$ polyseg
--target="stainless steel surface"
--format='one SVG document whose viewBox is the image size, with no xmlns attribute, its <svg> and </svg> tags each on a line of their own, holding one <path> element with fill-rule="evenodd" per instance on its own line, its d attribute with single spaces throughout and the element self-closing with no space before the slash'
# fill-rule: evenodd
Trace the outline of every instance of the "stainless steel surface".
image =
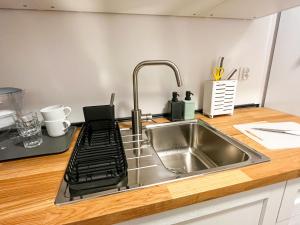
<svg viewBox="0 0 300 225">
<path fill-rule="evenodd" d="M 198 175 L 210 173 L 245 166 L 268 161 L 269 159 L 260 153 L 221 133 L 205 123 L 201 121 L 189 121 L 187 122 L 178 122 L 145 126 L 142 134 L 134 135 L 130 129 L 122 129 L 121 132 L 127 160 L 128 164 L 128 175 L 127 179 L 122 186 L 105 191 L 74 198 L 70 197 L 67 184 L 63 180 L 55 203 L 60 204 L 68 203 L 81 200 L 135 189 L 172 181 Z"/>
<path fill-rule="evenodd" d="M 147 114 L 142 114 L 141 116 L 141 120 L 148 121 L 150 120 L 151 122 L 153 118 L 152 116 L 153 115 L 149 113 Z"/>
<path fill-rule="evenodd" d="M 141 117 L 142 113 L 140 109 L 136 109 L 138 110 L 133 110 L 131 111 L 132 115 L 131 120 L 132 118 L 132 128 L 133 132 L 131 133 L 136 134 L 141 134 L 142 126 L 141 121 Z"/>
<path fill-rule="evenodd" d="M 178 87 L 179 87 L 183 84 L 182 83 L 178 67 L 172 62 L 167 60 L 146 60 L 148 61 L 143 61 L 138 64 L 135 68 L 133 72 L 133 92 L 134 104 L 134 108 L 132 111 L 132 124 L 133 134 L 141 134 L 142 132 L 141 114 L 141 110 L 139 109 L 138 98 L 138 74 L 141 68 L 145 66 L 164 65 L 169 66 L 174 72 Z"/>
<path fill-rule="evenodd" d="M 150 143 L 158 155 L 165 167 L 172 172 L 182 174 L 221 167 L 245 162 L 249 160 L 250 154 L 222 138 L 216 133 L 199 123 L 184 123 L 182 124 L 163 126 L 155 126 L 146 130 L 147 135 Z"/>
</svg>

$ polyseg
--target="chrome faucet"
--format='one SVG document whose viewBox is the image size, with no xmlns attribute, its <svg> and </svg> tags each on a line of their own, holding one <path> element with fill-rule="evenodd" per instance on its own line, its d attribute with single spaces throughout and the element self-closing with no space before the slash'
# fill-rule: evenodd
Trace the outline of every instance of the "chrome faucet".
<svg viewBox="0 0 300 225">
<path fill-rule="evenodd" d="M 133 72 L 133 92 L 134 104 L 134 108 L 132 111 L 132 131 L 134 135 L 138 135 L 142 133 L 142 113 L 140 108 L 139 110 L 138 101 L 138 81 L 137 77 L 139 72 L 142 67 L 146 66 L 161 65 L 165 65 L 170 67 L 174 72 L 176 79 L 178 87 L 179 87 L 183 84 L 182 83 L 179 70 L 177 66 L 172 62 L 167 60 L 146 60 L 148 61 L 143 61 L 138 64 L 135 68 Z"/>
</svg>

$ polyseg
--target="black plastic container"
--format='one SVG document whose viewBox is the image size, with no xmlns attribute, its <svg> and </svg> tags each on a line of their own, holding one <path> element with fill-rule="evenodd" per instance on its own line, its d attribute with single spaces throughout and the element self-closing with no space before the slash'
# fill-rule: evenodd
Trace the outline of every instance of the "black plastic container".
<svg viewBox="0 0 300 225">
<path fill-rule="evenodd" d="M 100 105 L 96 106 L 89 106 L 83 107 L 83 111 L 85 120 L 87 122 L 98 120 L 115 120 L 115 114 L 114 105 Z"/>
<path fill-rule="evenodd" d="M 85 122 L 89 123 L 89 129 L 96 130 L 106 129 L 110 129 L 110 127 L 115 121 L 115 114 L 114 105 L 99 105 L 97 106 L 89 106 L 83 107 L 83 111 L 85 120 Z"/>
</svg>

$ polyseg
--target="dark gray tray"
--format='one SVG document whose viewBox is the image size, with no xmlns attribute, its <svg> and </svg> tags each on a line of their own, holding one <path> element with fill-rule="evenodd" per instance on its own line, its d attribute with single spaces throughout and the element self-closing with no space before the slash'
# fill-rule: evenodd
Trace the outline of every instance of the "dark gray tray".
<svg viewBox="0 0 300 225">
<path fill-rule="evenodd" d="M 43 143 L 39 146 L 29 149 L 25 149 L 21 140 L 12 132 L 5 135 L 7 136 L 2 136 L 0 142 L 0 162 L 2 161 L 13 160 L 23 158 L 39 156 L 46 155 L 62 153 L 68 150 L 74 133 L 76 129 L 76 126 L 71 126 L 68 131 L 64 136 L 56 137 L 49 137 L 45 128 L 42 129 L 43 139 Z"/>
</svg>

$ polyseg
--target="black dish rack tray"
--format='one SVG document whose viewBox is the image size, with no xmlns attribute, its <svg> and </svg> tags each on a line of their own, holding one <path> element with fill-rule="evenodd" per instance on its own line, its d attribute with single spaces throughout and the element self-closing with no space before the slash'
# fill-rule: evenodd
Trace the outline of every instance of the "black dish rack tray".
<svg viewBox="0 0 300 225">
<path fill-rule="evenodd" d="M 127 163 L 119 127 L 118 123 L 113 120 L 102 120 L 100 121 L 90 121 L 85 123 L 82 128 L 78 138 L 73 152 L 70 159 L 64 178 L 68 184 L 70 193 L 73 196 L 80 195 L 85 192 L 93 191 L 93 189 L 101 189 L 105 190 L 105 187 L 110 187 L 119 183 L 127 176 Z"/>
</svg>

